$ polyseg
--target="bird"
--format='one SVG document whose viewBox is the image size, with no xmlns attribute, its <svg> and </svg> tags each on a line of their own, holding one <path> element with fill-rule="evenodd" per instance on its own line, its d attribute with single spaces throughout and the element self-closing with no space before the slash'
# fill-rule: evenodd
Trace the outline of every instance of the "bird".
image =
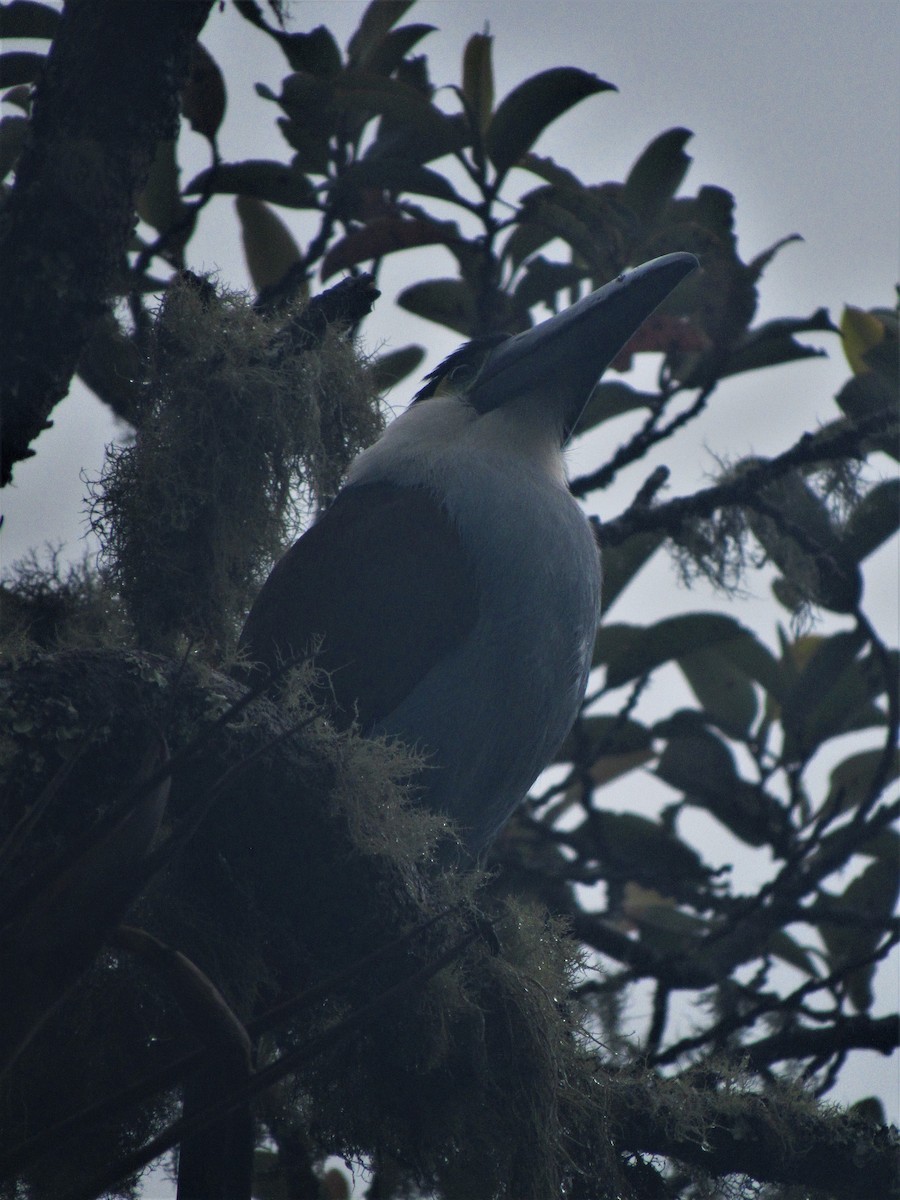
<svg viewBox="0 0 900 1200">
<path fill-rule="evenodd" d="M 563 450 L 600 376 L 630 337 L 676 286 L 700 264 L 690 253 L 671 253 L 628 271 L 537 326 L 513 336 L 499 335 L 466 344 L 431 373 L 406 410 L 353 463 L 335 500 L 276 564 L 249 611 L 239 643 L 239 657 L 259 672 L 275 672 L 283 662 L 311 655 L 327 682 L 320 696 L 336 724 L 404 743 L 420 756 L 415 781 L 419 801 L 450 819 L 467 857 L 479 859 L 571 731 L 585 695 L 600 608 L 600 560 L 594 531 L 567 486 Z"/>
</svg>

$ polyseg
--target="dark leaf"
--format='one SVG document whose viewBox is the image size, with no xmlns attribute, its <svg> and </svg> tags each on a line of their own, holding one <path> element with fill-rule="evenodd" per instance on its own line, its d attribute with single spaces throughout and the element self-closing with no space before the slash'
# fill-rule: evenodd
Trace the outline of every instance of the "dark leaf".
<svg viewBox="0 0 900 1200">
<path fill-rule="evenodd" d="M 767 952 L 779 958 L 783 961 L 812 977 L 818 974 L 813 956 L 784 931 L 779 930 L 771 936 L 766 948 Z"/>
<path fill-rule="evenodd" d="M 410 51 L 423 37 L 434 31 L 436 27 L 428 24 L 412 24 L 390 31 L 364 65 L 366 70 L 387 76 L 392 74 Z"/>
<path fill-rule="evenodd" d="M 624 264 L 632 219 L 614 191 L 598 188 L 547 185 L 533 190 L 522 198 L 518 229 L 509 239 L 504 253 L 516 265 L 553 237 L 559 237 L 573 249 L 575 258 L 582 261 L 597 284 L 604 283 L 617 274 Z M 518 232 L 532 227 L 533 233 Z"/>
<path fill-rule="evenodd" d="M 832 923 L 822 919 L 818 927 L 827 951 L 832 971 L 874 952 L 882 936 L 881 926 L 892 917 L 900 890 L 900 878 L 895 860 L 876 859 L 848 885 L 841 896 L 822 896 L 817 907 L 819 912 L 842 916 L 856 917 L 862 922 L 871 922 L 870 929 L 859 923 Z M 848 995 L 859 1012 L 868 1011 L 873 1001 L 872 982 L 876 965 L 872 964 L 855 968 L 847 977 Z"/>
<path fill-rule="evenodd" d="M 883 759 L 883 751 L 879 749 L 863 751 L 852 755 L 841 762 L 831 772 L 828 794 L 824 806 L 827 811 L 845 811 L 852 809 L 869 800 L 872 787 L 880 770 Z M 895 751 L 893 763 L 885 783 L 890 783 L 900 775 L 900 751 Z"/>
<path fill-rule="evenodd" d="M 513 89 L 499 104 L 488 129 L 486 140 L 488 156 L 499 174 L 503 175 L 523 157 L 547 126 L 581 100 L 605 90 L 616 90 L 614 86 L 585 71 L 572 67 L 551 68 L 533 76 Z"/>
<path fill-rule="evenodd" d="M 204 171 L 192 180 L 185 189 L 186 195 L 201 194 L 208 190 L 215 194 L 233 194 L 252 197 L 288 208 L 318 208 L 319 204 L 316 190 L 304 174 L 289 165 L 267 160 L 248 160 L 243 162 L 222 164 Z"/>
<path fill-rule="evenodd" d="M 595 666 L 606 664 L 608 687 L 617 687 L 640 677 L 664 663 L 705 648 L 749 634 L 740 623 L 725 615 L 713 613 L 693 613 L 665 619 L 647 627 L 621 624 L 604 626 L 598 632 L 593 661 Z"/>
<path fill-rule="evenodd" d="M 456 141 L 451 119 L 432 104 L 426 96 L 406 83 L 369 72 L 345 72 L 335 83 L 334 103 L 340 111 L 369 117 L 380 116 L 389 118 L 411 134 L 426 142 L 453 145 Z M 373 148 L 373 155 L 380 153 Z"/>
<path fill-rule="evenodd" d="M 747 521 L 754 535 L 769 557 L 780 569 L 800 600 L 810 601 L 836 612 L 853 612 L 859 601 L 862 583 L 857 564 L 850 556 L 837 528 L 833 524 L 825 503 L 809 486 L 801 473 L 797 471 L 761 488 L 760 495 L 768 511 L 764 514 L 753 508 L 747 509 Z"/>
<path fill-rule="evenodd" d="M 416 370 L 425 358 L 425 350 L 417 345 L 409 345 L 386 353 L 380 356 L 372 362 L 369 368 L 374 389 L 380 393 L 388 391 Z"/>
<path fill-rule="evenodd" d="M 318 77 L 329 77 L 338 73 L 342 67 L 341 52 L 330 31 L 321 25 L 308 32 L 300 32 L 288 34 L 280 33 L 277 39 L 291 68 L 296 71 L 304 71 Z"/>
<path fill-rule="evenodd" d="M 825 356 L 825 350 L 799 343 L 793 335 L 806 332 L 837 332 L 826 309 L 819 309 L 808 318 L 775 320 L 748 331 L 736 345 L 729 357 L 722 373 L 722 377 L 805 359 Z"/>
<path fill-rule="evenodd" d="M 678 663 L 700 705 L 714 723 L 731 736 L 742 736 L 748 732 L 757 714 L 757 697 L 751 680 L 727 652 L 728 642 L 720 645 L 702 649 L 680 657 Z"/>
<path fill-rule="evenodd" d="M 386 116 L 380 123 L 376 139 L 366 152 L 366 158 L 379 156 L 404 157 L 416 163 L 426 163 L 463 149 L 471 141 L 471 132 L 464 114 L 446 116 L 430 105 L 432 114 L 426 120 L 407 122 L 402 113 L 390 120 Z M 417 94 L 427 103 L 427 98 L 421 92 Z"/>
<path fill-rule="evenodd" d="M 717 725 L 732 736 L 741 736 L 747 733 L 756 716 L 757 700 L 752 683 L 757 682 L 770 694 L 778 695 L 780 687 L 779 664 L 767 647 L 749 630 L 742 629 L 734 637 L 679 657 L 678 663 L 694 693 L 704 710 Z"/>
<path fill-rule="evenodd" d="M 527 152 L 521 159 L 519 163 L 520 167 L 529 171 L 556 187 L 572 187 L 579 190 L 585 186 L 574 173 L 558 164 L 550 157 L 537 155 L 532 152 Z"/>
<path fill-rule="evenodd" d="M 804 240 L 800 234 L 791 234 L 778 240 L 774 244 L 758 255 L 748 264 L 748 269 L 754 279 L 758 279 L 780 251 L 787 245 Z"/>
<path fill-rule="evenodd" d="M 692 160 L 684 151 L 684 146 L 693 135 L 688 129 L 674 128 L 660 135 L 645 149 L 631 169 L 624 185 L 622 199 L 636 214 L 643 226 L 652 226 L 677 191 L 685 176 Z"/>
<path fill-rule="evenodd" d="M 515 289 L 513 295 L 516 306 L 526 313 L 535 304 L 543 303 L 554 312 L 558 311 L 557 297 L 560 292 L 566 289 L 577 287 L 584 279 L 587 273 L 585 269 L 574 264 L 551 262 L 539 254 L 529 260 Z"/>
<path fill-rule="evenodd" d="M 618 876 L 625 876 L 665 893 L 683 893 L 685 883 L 702 884 L 709 879 L 709 871 L 696 852 L 660 823 L 634 814 L 599 811 L 592 814 L 592 831 L 596 836 L 604 864 Z"/>
<path fill-rule="evenodd" d="M 400 307 L 418 316 L 442 325 L 457 332 L 466 337 L 472 336 L 475 320 L 475 297 L 469 284 L 462 280 L 454 278 L 429 280 L 413 285 L 402 292 L 396 301 Z"/>
<path fill-rule="evenodd" d="M 867 557 L 893 536 L 900 525 L 900 481 L 892 479 L 883 481 L 869 491 L 851 513 L 842 533 L 842 541 L 848 553 L 856 563 Z"/>
<path fill-rule="evenodd" d="M 882 428 L 871 435 L 871 442 L 874 447 L 888 454 L 896 460 L 900 459 L 897 430 L 896 384 L 880 372 L 871 371 L 851 377 L 836 396 L 836 401 L 841 410 L 853 421 L 869 421 L 880 417 L 883 423 Z"/>
<path fill-rule="evenodd" d="M 412 6 L 414 0 L 373 0 L 366 9 L 358 27 L 349 40 L 347 48 L 348 61 L 351 66 L 367 67 L 377 52 L 391 29 Z"/>
<path fill-rule="evenodd" d="M 857 729 L 883 724 L 885 715 L 871 702 L 885 689 L 885 679 L 867 660 L 856 658 L 865 640 L 856 631 L 835 634 L 827 638 L 809 636 L 801 639 L 790 648 L 787 659 L 782 666 L 782 674 L 786 682 L 779 716 L 785 731 L 783 755 L 787 761 L 802 761 L 826 740 Z M 791 666 L 791 656 L 800 669 Z"/>
<path fill-rule="evenodd" d="M 457 203 L 461 199 L 450 181 L 442 174 L 405 157 L 378 156 L 367 156 L 353 164 L 341 175 L 330 193 L 338 199 L 346 189 L 374 188 L 395 193 L 409 193 L 429 196 Z"/>
<path fill-rule="evenodd" d="M 509 262 L 514 270 L 518 269 L 525 260 L 553 239 L 554 235 L 551 230 L 529 219 L 518 221 L 506 241 L 502 250 L 503 258 Z"/>
<path fill-rule="evenodd" d="M 578 432 L 583 433 L 607 421 L 626 413 L 643 409 L 651 411 L 657 406 L 659 398 L 657 394 L 640 392 L 624 382 L 612 380 L 600 382 L 593 390 L 587 406 L 578 421 Z"/>
<path fill-rule="evenodd" d="M 459 238 L 458 229 L 454 224 L 387 216 L 374 219 L 364 226 L 348 234 L 333 245 L 323 259 L 320 276 L 325 280 L 341 270 L 403 250 L 427 245 L 448 244 Z"/>
<path fill-rule="evenodd" d="M 202 44 L 198 42 L 194 44 L 189 78 L 182 92 L 182 107 L 184 115 L 193 129 L 211 141 L 217 133 L 225 114 L 226 104 L 226 91 L 223 75 L 216 62 Z"/>
<path fill-rule="evenodd" d="M 631 754 L 652 749 L 652 734 L 648 727 L 632 719 L 606 715 L 595 715 L 581 718 L 564 742 L 558 757 L 560 761 L 583 762 L 606 756 Z"/>
<path fill-rule="evenodd" d="M 52 39 L 56 35 L 61 15 L 59 11 L 41 3 L 37 3 L 32 0 L 14 0 L 0 8 L 0 38 L 40 38 Z"/>
<path fill-rule="evenodd" d="M 45 60 L 45 56 L 40 54 L 22 51 L 11 51 L 0 55 L 0 88 L 6 88 L 21 84 L 34 82 L 38 77 L 43 67 Z"/>
<path fill-rule="evenodd" d="M 633 535 L 617 545 L 604 548 L 602 561 L 603 565 L 603 577 L 601 593 L 602 613 L 606 614 L 627 586 L 645 564 L 665 541 L 665 534 L 660 531 L 651 531 Z"/>
<path fill-rule="evenodd" d="M 778 844 L 786 831 L 788 820 L 782 805 L 761 786 L 754 785 L 742 779 L 738 774 L 732 754 L 726 743 L 709 731 L 698 732 L 685 737 L 671 737 L 656 766 L 656 774 L 666 783 L 683 793 L 687 802 L 704 808 L 740 839 L 752 846 Z"/>
<path fill-rule="evenodd" d="M 145 187 L 136 200 L 136 211 L 143 221 L 159 232 L 169 230 L 180 217 L 185 208 L 179 190 L 179 171 L 176 155 L 176 145 L 172 139 L 164 139 L 159 142 Z"/>
</svg>

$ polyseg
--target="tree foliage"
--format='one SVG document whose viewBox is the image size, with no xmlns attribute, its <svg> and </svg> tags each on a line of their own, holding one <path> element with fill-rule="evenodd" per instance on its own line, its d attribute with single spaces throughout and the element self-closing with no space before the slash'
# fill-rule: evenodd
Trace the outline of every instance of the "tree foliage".
<svg viewBox="0 0 900 1200">
<path fill-rule="evenodd" d="M 0 241 L 6 295 L 3 388 L 14 399 L 7 474 L 77 373 L 135 432 L 111 451 L 91 503 L 102 559 L 77 568 L 21 563 L 3 585 L 1 937 L 3 1196 L 131 1194 L 142 1165 L 180 1145 L 213 1147 L 223 1196 L 248 1196 L 240 1158 L 256 1139 L 255 1197 L 342 1195 L 324 1160 L 335 1153 L 373 1167 L 373 1195 L 551 1197 L 888 1196 L 896 1145 L 876 1101 L 844 1113 L 821 1105 L 851 1051 L 896 1048 L 897 1018 L 874 1015 L 873 979 L 897 939 L 897 658 L 865 614 L 864 561 L 897 532 L 897 480 L 876 477 L 896 451 L 897 311 L 846 309 L 837 328 L 824 310 L 754 325 L 758 287 L 781 242 L 745 263 L 737 251 L 733 196 L 717 186 L 686 193 L 689 130 L 668 129 L 641 152 L 624 181 L 589 182 L 535 149 L 553 120 L 613 86 L 578 68 L 551 67 L 495 98 L 489 35 L 469 38 L 457 87 L 437 93 L 419 46 L 432 27 L 403 23 L 409 0 L 371 3 L 344 51 L 325 27 L 293 33 L 251 0 L 236 5 L 255 33 L 279 44 L 288 72 L 278 88 L 259 83 L 289 149 L 283 161 L 222 162 L 216 138 L 226 111 L 226 81 L 196 36 L 210 5 L 170 5 L 152 43 L 88 36 L 117 18 L 107 0 L 71 0 L 62 14 L 19 0 L 0 11 L 2 36 L 53 39 L 47 56 L 13 50 L 0 59 L 8 99 L 23 110 L 0 127 L 4 189 Z M 628 508 L 596 529 L 604 554 L 604 619 L 595 648 L 596 680 L 553 774 L 499 837 L 485 873 L 442 874 L 431 851 L 452 833 L 411 802 L 415 763 L 403 750 L 332 730 L 316 711 L 302 663 L 281 705 L 229 678 L 242 612 L 303 514 L 331 499 L 352 456 L 380 430 L 380 392 L 416 370 L 423 352 L 412 345 L 366 361 L 353 345 L 388 256 L 433 245 L 450 251 L 456 274 L 407 287 L 397 304 L 467 337 L 522 330 L 633 264 L 675 249 L 698 253 L 703 268 L 646 324 L 615 364 L 624 373 L 637 353 L 660 356 L 655 391 L 615 378 L 596 387 L 579 433 L 626 416 L 634 431 L 609 459 L 571 484 L 588 498 L 705 413 L 723 380 L 811 357 L 806 333 L 841 337 L 851 372 L 829 420 L 771 458 L 733 461 L 695 495 L 660 500 L 666 469 L 651 471 Z M 684 575 L 733 591 L 749 572 L 775 567 L 774 597 L 790 620 L 767 641 L 729 613 L 699 611 L 639 625 L 627 620 L 627 592 L 645 564 L 667 552 Z M 234 195 L 255 298 L 230 294 L 188 271 L 191 238 L 213 195 Z M 65 195 L 97 218 L 73 230 L 52 183 L 67 164 L 52 119 L 65 103 L 67 128 L 90 133 L 92 169 L 71 172 Z M 182 120 L 210 142 L 210 167 L 182 186 L 171 114 L 180 95 Z M 681 675 L 682 706 L 650 718 L 642 702 L 658 672 Z M 756 864 L 762 881 L 750 891 L 710 849 L 711 841 Z M 291 209 L 315 213 L 319 228 L 302 246 L 289 226 Z M 59 324 L 55 342 L 27 324 L 40 311 Z M 126 150 L 112 114 L 95 115 L 108 104 L 129 115 Z M 50 235 L 65 253 L 37 261 L 32 250 Z M 828 632 L 811 631 L 813 612 L 835 614 Z M 311 300 L 315 282 L 350 276 Z"/>
</svg>

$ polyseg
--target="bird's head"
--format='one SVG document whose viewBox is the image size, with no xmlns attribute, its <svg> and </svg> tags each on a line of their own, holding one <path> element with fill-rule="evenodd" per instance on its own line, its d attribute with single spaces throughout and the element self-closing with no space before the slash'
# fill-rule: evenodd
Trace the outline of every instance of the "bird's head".
<svg viewBox="0 0 900 1200">
<path fill-rule="evenodd" d="M 572 433 L 601 374 L 647 318 L 699 263 L 692 254 L 674 253 L 652 260 L 622 275 L 541 324 L 515 336 L 497 335 L 472 341 L 453 353 L 432 373 L 414 399 L 413 406 L 452 393 L 481 415 L 515 404 L 517 408 L 534 397 L 542 407 L 543 419 L 550 420 L 562 445 Z"/>
</svg>

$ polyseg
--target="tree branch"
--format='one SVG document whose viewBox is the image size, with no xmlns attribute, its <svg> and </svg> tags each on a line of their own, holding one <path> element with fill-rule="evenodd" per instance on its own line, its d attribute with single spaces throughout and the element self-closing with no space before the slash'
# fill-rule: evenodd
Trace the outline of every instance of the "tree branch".
<svg viewBox="0 0 900 1200">
<path fill-rule="evenodd" d="M 702 1091 L 677 1080 L 649 1089 L 644 1081 L 612 1081 L 606 1095 L 612 1122 L 619 1127 L 620 1144 L 642 1152 L 671 1156 L 715 1176 L 744 1173 L 755 1179 L 822 1189 L 826 1194 L 850 1200 L 900 1196 L 896 1167 L 897 1133 L 847 1115 L 823 1112 L 794 1094 L 776 1098 L 730 1092 Z"/>
<path fill-rule="evenodd" d="M 0 385 L 4 422 L 0 485 L 10 482 L 14 464 L 34 454 L 29 445 L 48 426 L 52 408 L 65 396 L 81 350 L 105 307 L 125 260 L 128 240 L 134 224 L 134 201 L 147 177 L 159 138 L 173 135 L 178 115 L 178 91 L 187 74 L 190 52 L 214 0 L 190 0 L 162 5 L 153 0 L 68 0 L 35 96 L 33 120 L 12 191 L 0 221 L 0 340 L 4 348 Z"/>
</svg>

